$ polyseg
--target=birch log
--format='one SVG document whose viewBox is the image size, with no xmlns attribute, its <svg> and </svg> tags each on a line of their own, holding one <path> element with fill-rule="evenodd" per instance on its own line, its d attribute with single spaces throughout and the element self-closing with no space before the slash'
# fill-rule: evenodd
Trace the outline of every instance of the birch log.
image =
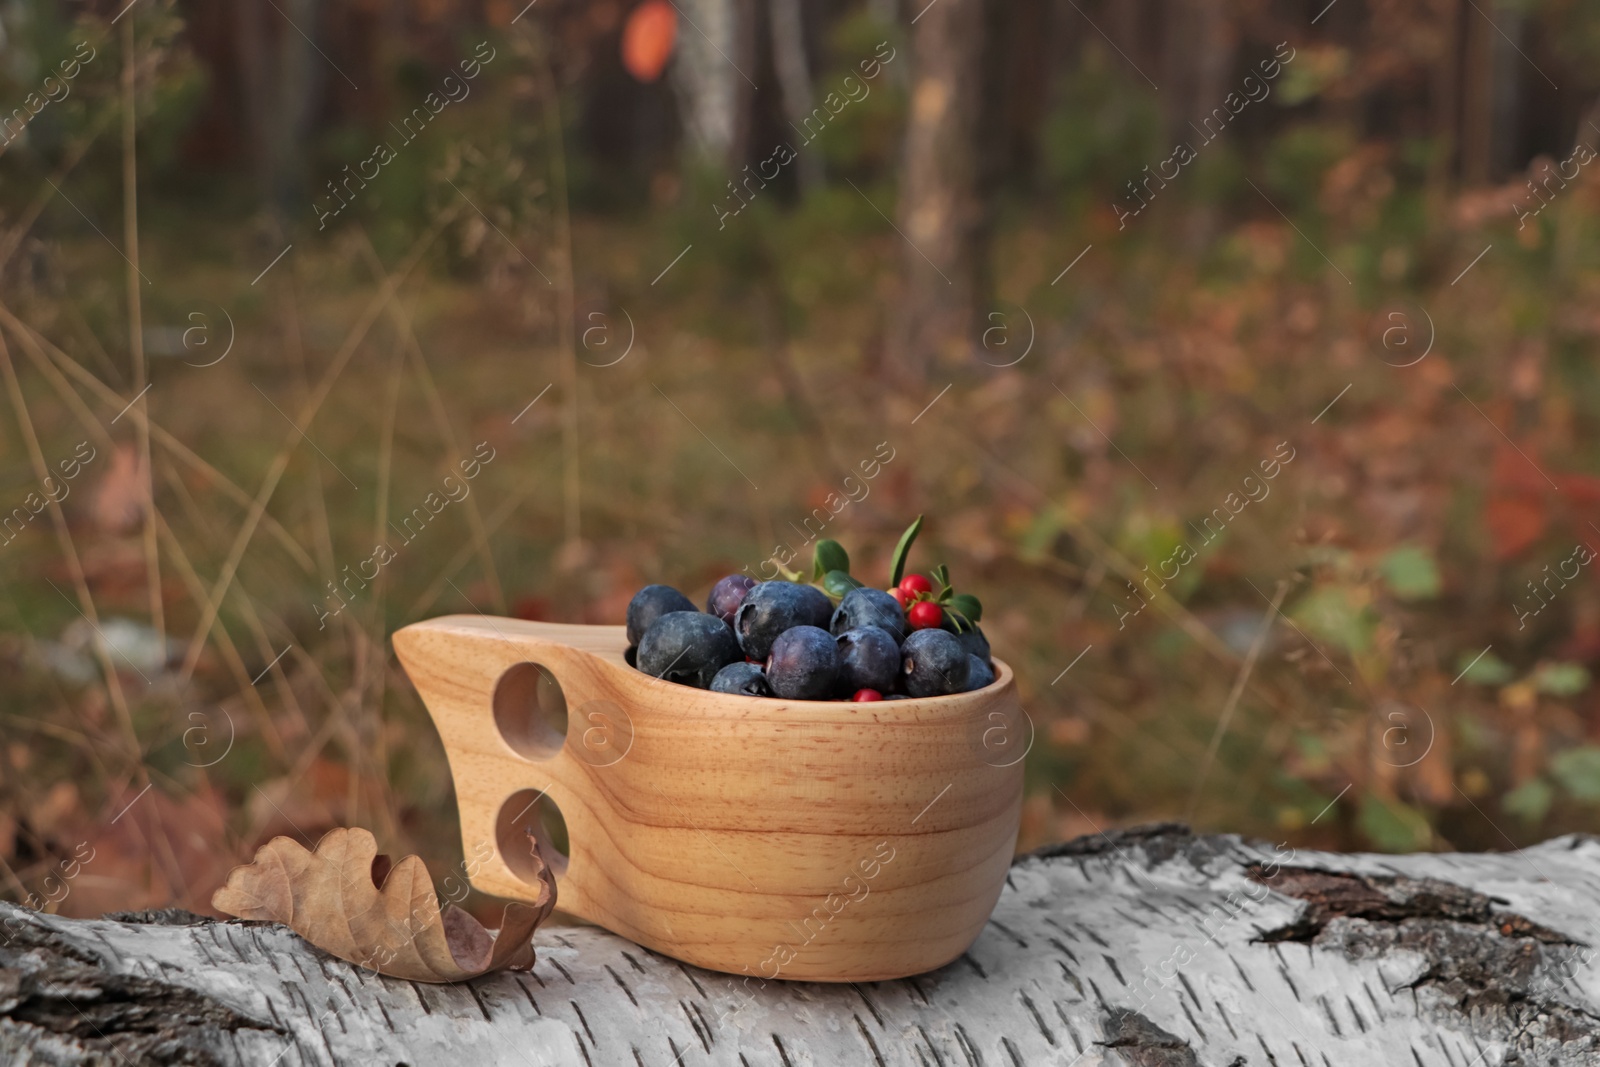
<svg viewBox="0 0 1600 1067">
<path fill-rule="evenodd" d="M 942 970 L 903 981 L 855 985 L 743 981 L 679 964 L 598 929 L 572 926 L 541 930 L 533 972 L 491 976 L 458 986 L 420 986 L 372 975 L 316 951 L 280 925 L 208 921 L 181 911 L 75 921 L 0 905 L 0 1064 L 436 1065 L 626 1065 L 1020 1067 L 1037 1065 L 1498 1067 L 1510 1064 L 1600 1064 L 1600 976 L 1591 946 L 1600 943 L 1600 839 L 1575 835 L 1509 854 L 1381 856 L 1314 853 L 1160 826 L 1070 841 L 1017 859 L 991 922 L 969 952 Z"/>
</svg>

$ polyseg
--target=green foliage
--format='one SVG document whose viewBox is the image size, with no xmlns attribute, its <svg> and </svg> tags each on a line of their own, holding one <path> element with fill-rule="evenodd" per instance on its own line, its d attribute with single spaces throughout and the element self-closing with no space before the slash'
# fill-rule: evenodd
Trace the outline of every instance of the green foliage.
<svg viewBox="0 0 1600 1067">
<path fill-rule="evenodd" d="M 1361 653 L 1370 649 L 1377 623 L 1377 615 L 1353 589 L 1340 585 L 1323 585 L 1313 590 L 1301 599 L 1290 614 L 1293 619 L 1314 635 L 1331 642 L 1349 653 Z"/>
<path fill-rule="evenodd" d="M 1427 817 L 1417 809 L 1397 800 L 1384 798 L 1371 791 L 1363 796 L 1358 816 L 1358 825 L 1377 848 L 1391 852 L 1408 852 L 1426 847 L 1432 839 L 1432 831 Z"/>
<path fill-rule="evenodd" d="M 851 566 L 847 552 L 838 542 L 830 539 L 818 540 L 814 549 L 813 572 L 813 581 L 820 580 L 830 572 L 844 572 L 847 576 Z"/>
<path fill-rule="evenodd" d="M 1352 57 L 1347 49 L 1335 46 L 1299 47 L 1293 60 L 1284 66 L 1278 88 L 1277 100 L 1281 106 L 1292 107 L 1306 102 L 1320 95 L 1347 75 L 1352 65 Z"/>
<path fill-rule="evenodd" d="M 1537 668 L 1532 677 L 1532 681 L 1539 692 L 1553 696 L 1573 696 L 1587 688 L 1590 682 L 1589 673 L 1582 665 L 1573 663 L 1543 663 Z"/>
<path fill-rule="evenodd" d="M 982 612 L 982 605 L 977 597 L 969 594 L 953 594 L 948 601 L 948 607 L 969 622 L 976 623 L 981 622 Z"/>
<path fill-rule="evenodd" d="M 823 590 L 831 597 L 835 599 L 841 599 L 853 589 L 861 587 L 863 583 L 855 579 L 846 572 L 839 570 L 831 570 L 826 573 L 822 580 Z"/>
<path fill-rule="evenodd" d="M 1550 761 L 1550 773 L 1563 788 L 1575 799 L 1586 802 L 1600 802 L 1600 746 L 1582 746 L 1557 753 Z"/>
<path fill-rule="evenodd" d="M 1045 181 L 1068 197 L 1068 206 L 1081 208 L 1090 203 L 1124 195 L 1123 185 L 1147 165 L 1168 157 L 1174 146 L 1166 144 L 1158 101 L 1143 82 L 1130 75 L 1116 54 L 1092 48 L 1083 65 L 1066 71 L 1056 103 L 1044 122 L 1040 141 Z"/>
<path fill-rule="evenodd" d="M 1543 778 L 1535 777 L 1504 795 L 1501 802 L 1505 810 L 1521 818 L 1525 823 L 1535 824 L 1543 820 L 1549 811 L 1555 796 L 1553 787 Z"/>
<path fill-rule="evenodd" d="M 906 105 L 904 86 L 909 83 L 912 50 L 897 27 L 883 24 L 865 8 L 840 22 L 833 32 L 829 54 L 830 62 L 813 79 L 813 104 L 830 113 L 826 125 L 806 127 L 802 124 L 800 132 L 784 127 L 796 151 L 818 153 L 831 174 L 862 174 L 892 167 L 897 149 L 896 134 L 903 124 Z M 893 58 L 886 64 L 875 58 L 883 41 Z M 876 69 L 876 76 L 870 79 L 865 74 Z M 843 191 L 854 197 L 847 185 Z"/>
<path fill-rule="evenodd" d="M 1048 555 L 1060 537 L 1064 524 L 1060 508 L 1052 506 L 1039 509 L 1031 518 L 1026 529 L 1022 532 L 1017 548 L 1018 556 L 1027 561 L 1036 562 Z"/>
<path fill-rule="evenodd" d="M 904 575 L 907 556 L 921 529 L 924 517 L 920 514 L 902 534 L 895 547 L 891 556 L 889 586 L 897 586 Z"/>
<path fill-rule="evenodd" d="M 1281 209 L 1296 216 L 1297 224 L 1304 230 L 1308 224 L 1307 213 L 1313 221 L 1320 214 L 1317 193 L 1327 172 L 1340 161 L 1349 157 L 1358 147 L 1344 126 L 1309 124 L 1293 126 L 1275 138 L 1269 146 L 1265 161 L 1265 169 L 1272 194 Z M 1309 254 L 1326 268 L 1326 264 L 1312 249 Z"/>
<path fill-rule="evenodd" d="M 1462 652 L 1458 657 L 1456 671 L 1463 682 L 1484 685 L 1501 685 L 1510 681 L 1514 676 L 1513 668 L 1490 650 L 1475 658 L 1470 652 Z"/>
<path fill-rule="evenodd" d="M 1227 535 L 1226 527 L 1212 542 L 1204 543 L 1194 533 L 1166 515 L 1135 508 L 1126 518 L 1119 534 L 1117 546 L 1124 554 L 1148 568 L 1148 573 L 1163 581 L 1162 591 L 1181 601 L 1186 600 L 1198 587 L 1203 575 L 1203 567 L 1193 562 L 1186 566 L 1179 566 L 1177 553 L 1180 546 L 1189 545 L 1191 551 L 1208 552 L 1220 546 Z M 1175 577 L 1166 577 L 1176 569 Z"/>
<path fill-rule="evenodd" d="M 1437 597 L 1441 587 L 1439 572 L 1431 552 L 1424 546 L 1412 544 L 1398 547 L 1384 556 L 1378 565 L 1378 570 L 1394 594 L 1402 600 L 1425 600 Z"/>
</svg>

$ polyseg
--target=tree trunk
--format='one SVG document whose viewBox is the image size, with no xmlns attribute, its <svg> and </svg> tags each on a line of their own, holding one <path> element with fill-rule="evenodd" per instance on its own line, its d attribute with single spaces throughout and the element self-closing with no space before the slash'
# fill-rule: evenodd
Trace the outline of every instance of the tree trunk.
<svg viewBox="0 0 1600 1067">
<path fill-rule="evenodd" d="M 1213 0 L 1186 0 L 1168 8 L 1163 53 L 1160 99 L 1167 129 L 1166 152 L 1180 143 L 1201 147 L 1207 137 L 1219 136 L 1223 128 L 1212 115 L 1219 108 L 1226 117 L 1225 97 L 1235 88 L 1235 64 L 1238 48 L 1238 31 L 1229 9 Z M 1221 224 L 1221 213 L 1215 200 L 1192 192 L 1182 204 L 1179 226 L 1182 245 L 1188 254 L 1198 256 L 1213 243 Z M 1237 150 L 1243 150 L 1236 131 L 1225 135 Z M 1167 200 L 1161 210 L 1171 211 L 1175 201 Z M 1213 119 L 1208 129 L 1206 119 Z"/>
<path fill-rule="evenodd" d="M 812 81 L 805 41 L 805 21 L 799 0 L 770 0 L 769 27 L 774 67 L 779 79 L 783 109 L 791 126 L 799 130 L 814 106 Z M 799 152 L 797 161 L 799 185 L 802 195 L 811 193 L 821 188 L 825 176 L 820 152 Z"/>
<path fill-rule="evenodd" d="M 936 0 L 921 9 L 912 28 L 913 70 L 897 225 L 906 245 L 902 253 L 904 289 L 897 311 L 890 354 L 900 372 L 920 379 L 940 356 L 959 358 L 969 352 L 983 301 L 986 272 L 985 206 L 981 188 L 980 127 L 983 111 L 984 61 L 988 3 L 984 0 Z"/>
<path fill-rule="evenodd" d="M 725 166 L 733 155 L 739 107 L 739 78 L 750 76 L 734 65 L 739 29 L 735 0 L 681 0 L 676 56 L 669 76 L 679 99 L 683 124 L 699 155 L 719 166 Z"/>
<path fill-rule="evenodd" d="M 0 1062 L 66 1064 L 268 1064 L 678 1065 L 1066 1065 L 1334 1067 L 1349 1064 L 1461 1067 L 1600 1063 L 1600 975 L 1591 946 L 1600 942 L 1600 840 L 1572 835 L 1512 854 L 1383 856 L 1312 853 L 1160 826 L 1070 841 L 1016 860 L 989 926 L 969 952 L 942 969 L 910 980 L 850 985 L 748 981 L 687 967 L 594 927 L 549 927 L 537 935 L 539 959 L 532 973 L 494 975 L 455 986 L 425 986 L 379 977 L 327 956 L 276 924 L 215 922 L 181 912 L 74 921 L 0 905 Z"/>
<path fill-rule="evenodd" d="M 1491 180 L 1493 160 L 1494 70 L 1494 28 L 1487 19 L 1470 12 L 1463 14 L 1463 55 L 1461 64 L 1462 88 L 1460 151 L 1460 176 L 1464 186 L 1486 185 Z"/>
</svg>

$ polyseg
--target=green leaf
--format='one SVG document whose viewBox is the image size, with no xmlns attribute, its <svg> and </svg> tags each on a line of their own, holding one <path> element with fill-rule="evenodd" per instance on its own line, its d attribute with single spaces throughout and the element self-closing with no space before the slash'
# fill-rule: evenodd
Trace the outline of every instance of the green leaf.
<svg viewBox="0 0 1600 1067">
<path fill-rule="evenodd" d="M 1554 798 L 1554 788 L 1542 778 L 1536 777 L 1504 795 L 1501 802 L 1505 810 L 1520 817 L 1528 823 L 1539 823 L 1549 811 Z"/>
<path fill-rule="evenodd" d="M 1332 761 L 1325 741 L 1321 737 L 1307 733 L 1301 733 L 1296 735 L 1294 742 L 1306 775 L 1319 775 L 1325 773 Z M 1319 811 L 1323 805 L 1319 805 Z"/>
<path fill-rule="evenodd" d="M 1457 671 L 1461 678 L 1473 684 L 1492 685 L 1501 685 L 1510 681 L 1514 674 L 1512 668 L 1492 652 L 1487 652 L 1475 659 L 1471 658 L 1469 653 L 1463 652 L 1457 658 Z"/>
<path fill-rule="evenodd" d="M 1358 821 L 1360 828 L 1377 847 L 1389 852 L 1410 852 L 1424 847 L 1432 840 L 1432 833 L 1426 818 L 1421 812 L 1403 803 L 1384 799 L 1369 792 L 1362 800 Z"/>
<path fill-rule="evenodd" d="M 1565 789 L 1576 799 L 1589 802 L 1600 801 L 1600 747 L 1583 746 L 1562 751 L 1552 758 L 1549 766 L 1550 772 Z"/>
<path fill-rule="evenodd" d="M 1063 516 L 1060 507 L 1046 504 L 1034 517 L 1027 530 L 1022 534 L 1018 549 L 1018 557 L 1026 562 L 1036 562 L 1048 555 L 1060 536 Z"/>
<path fill-rule="evenodd" d="M 1440 576 L 1432 555 L 1425 547 L 1418 545 L 1404 545 L 1388 553 L 1378 564 L 1379 572 L 1395 595 L 1402 600 L 1415 600 L 1432 599 L 1439 594 L 1441 586 Z"/>
<path fill-rule="evenodd" d="M 813 580 L 818 580 L 824 577 L 828 572 L 837 571 L 848 573 L 850 569 L 849 559 L 845 550 L 837 541 L 825 539 L 817 541 L 814 551 L 814 561 Z"/>
<path fill-rule="evenodd" d="M 969 594 L 955 594 L 948 600 L 948 606 L 967 620 L 973 623 L 979 622 L 982 614 L 982 606 L 977 597 Z"/>
<path fill-rule="evenodd" d="M 891 556 L 890 586 L 897 586 L 903 577 L 906 559 L 910 549 L 920 531 L 923 521 L 923 516 L 919 515 L 902 534 Z"/>
<path fill-rule="evenodd" d="M 824 576 L 822 584 L 824 591 L 834 599 L 841 599 L 853 589 L 861 587 L 863 583 L 855 579 L 845 571 L 839 570 L 831 570 Z"/>
<path fill-rule="evenodd" d="M 1289 614 L 1313 634 L 1333 642 L 1351 653 L 1366 652 L 1370 646 L 1376 630 L 1377 621 L 1370 607 L 1360 602 L 1352 589 L 1336 585 L 1324 585 L 1309 592 Z"/>
<path fill-rule="evenodd" d="M 1585 668 L 1575 663 L 1546 663 L 1540 665 L 1535 672 L 1533 678 L 1535 686 L 1540 692 L 1554 696 L 1571 696 L 1581 692 L 1589 686 L 1590 676 Z"/>
<path fill-rule="evenodd" d="M 944 600 L 951 590 L 948 574 L 948 566 L 941 564 L 933 569 L 930 576 L 934 586 L 935 599 Z"/>
</svg>

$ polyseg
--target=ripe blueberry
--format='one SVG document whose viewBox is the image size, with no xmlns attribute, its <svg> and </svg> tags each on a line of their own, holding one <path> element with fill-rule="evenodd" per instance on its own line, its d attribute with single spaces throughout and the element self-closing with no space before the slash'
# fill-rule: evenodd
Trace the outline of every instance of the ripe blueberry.
<svg viewBox="0 0 1600 1067">
<path fill-rule="evenodd" d="M 837 636 L 849 630 L 864 626 L 874 626 L 888 632 L 897 643 L 903 640 L 908 630 L 904 610 L 892 595 L 876 589 L 861 587 L 848 592 L 833 613 L 830 626 L 831 632 Z"/>
<path fill-rule="evenodd" d="M 881 693 L 894 688 L 901 665 L 901 655 L 899 646 L 892 635 L 876 626 L 862 626 L 845 631 L 836 638 L 840 669 L 839 690 L 844 693 L 853 693 L 859 690 L 875 690 Z"/>
<path fill-rule="evenodd" d="M 838 675 L 839 661 L 833 637 L 818 627 L 802 624 L 786 630 L 773 642 L 766 666 L 767 681 L 776 695 L 783 698 L 814 700 L 828 699 L 834 693 Z"/>
<path fill-rule="evenodd" d="M 760 665 L 741 661 L 729 664 L 721 669 L 714 678 L 710 686 L 711 691 L 716 692 L 763 697 L 768 697 L 773 694 L 767 682 L 764 671 Z"/>
<path fill-rule="evenodd" d="M 906 692 L 913 697 L 930 697 L 963 692 L 967 688 L 969 669 L 968 654 L 953 635 L 939 629 L 921 629 L 909 635 L 903 646 L 902 678 Z"/>
<path fill-rule="evenodd" d="M 655 677 L 703 689 L 708 688 L 719 671 L 725 666 L 740 659 L 738 644 L 727 624 L 711 615 L 690 610 L 670 612 L 660 617 L 645 633 L 638 646 L 637 661 L 640 670 Z"/>
<path fill-rule="evenodd" d="M 831 601 L 816 587 L 783 581 L 761 582 L 747 593 L 735 613 L 733 627 L 746 656 L 762 661 L 770 654 L 774 641 L 785 631 L 798 626 L 827 627 L 832 609 Z"/>
<path fill-rule="evenodd" d="M 993 683 L 996 677 L 995 673 L 987 661 L 974 654 L 968 654 L 968 682 L 965 691 L 973 691 L 984 688 Z"/>
<path fill-rule="evenodd" d="M 706 611 L 732 624 L 734 615 L 745 596 L 757 583 L 754 579 L 746 575 L 737 574 L 727 576 L 719 580 L 713 587 L 708 597 Z"/>
<path fill-rule="evenodd" d="M 957 634 L 958 639 L 967 652 L 988 663 L 993 660 L 989 643 L 980 628 L 974 623 L 969 628 Z"/>
<path fill-rule="evenodd" d="M 626 616 L 626 628 L 628 644 L 635 646 L 639 644 L 645 632 L 663 615 L 672 612 L 697 610 L 693 602 L 676 589 L 665 585 L 651 584 L 638 591 L 628 605 Z"/>
</svg>

